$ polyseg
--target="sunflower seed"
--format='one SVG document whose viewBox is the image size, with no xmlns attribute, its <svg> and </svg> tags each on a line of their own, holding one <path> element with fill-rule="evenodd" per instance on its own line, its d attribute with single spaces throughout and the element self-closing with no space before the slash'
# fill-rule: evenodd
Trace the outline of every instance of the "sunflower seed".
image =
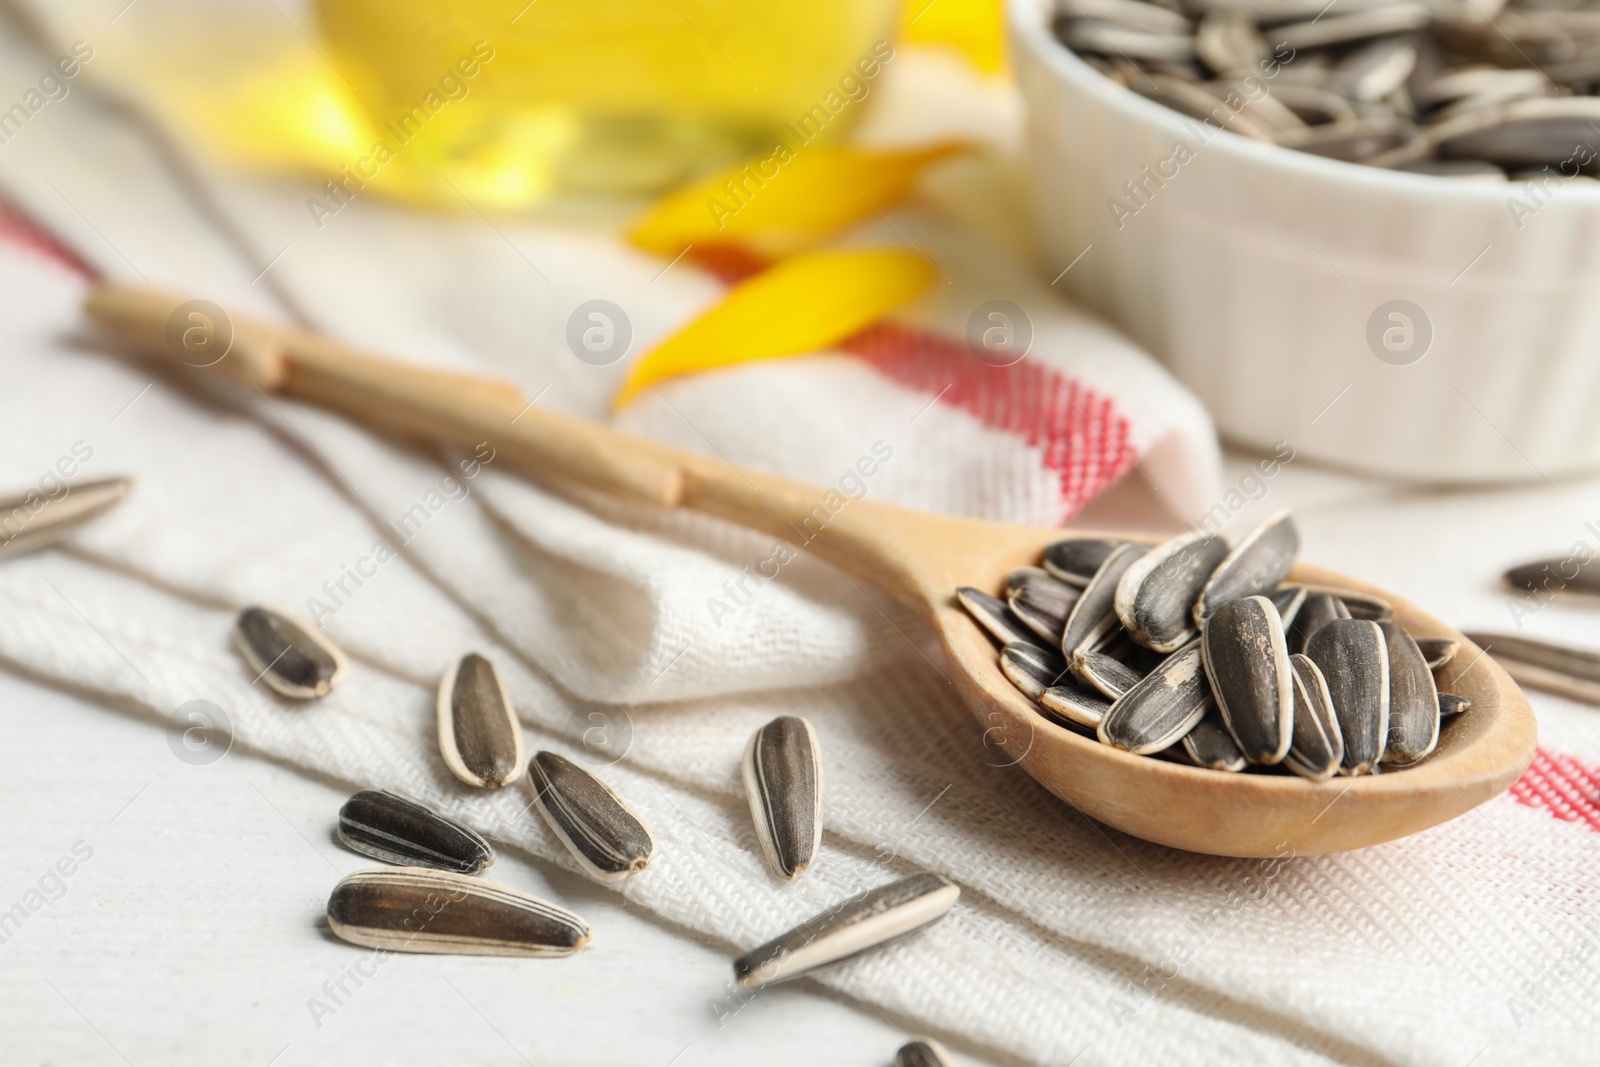
<svg viewBox="0 0 1600 1067">
<path fill-rule="evenodd" d="M 1234 772 L 1243 771 L 1248 762 L 1231 735 L 1215 713 L 1206 713 L 1182 740 L 1182 748 L 1195 765 L 1221 771 Z"/>
<path fill-rule="evenodd" d="M 1431 754 L 1437 744 L 1439 729 L 1439 708 L 1438 695 L 1431 670 L 1415 641 L 1407 632 L 1392 623 L 1379 623 L 1386 641 L 1389 668 L 1390 710 L 1385 762 L 1400 765 L 1414 763 Z"/>
<path fill-rule="evenodd" d="M 1298 51 L 1345 44 L 1370 38 L 1410 32 L 1427 26 L 1433 15 L 1425 4 L 1405 2 L 1346 15 L 1331 16 L 1278 27 L 1270 34 L 1270 42 Z"/>
<path fill-rule="evenodd" d="M 1032 644 L 1014 642 L 1003 647 L 1000 657 L 1001 670 L 1012 683 L 1030 699 L 1038 701 L 1046 688 L 1059 684 L 1068 674 L 1068 667 L 1065 661 L 1055 653 Z"/>
<path fill-rule="evenodd" d="M 1110 22 L 1122 27 L 1153 33 L 1183 35 L 1191 32 L 1190 20 L 1175 11 L 1140 0 L 1061 0 L 1055 5 L 1060 17 L 1092 20 L 1098 22 Z"/>
<path fill-rule="evenodd" d="M 1297 774 L 1315 780 L 1324 780 L 1337 772 L 1343 756 L 1343 740 L 1332 699 L 1321 671 L 1312 660 L 1300 653 L 1290 657 L 1294 691 L 1294 716 L 1293 739 L 1283 764 Z"/>
<path fill-rule="evenodd" d="M 1276 85 L 1272 91 L 1274 97 L 1287 106 L 1306 123 L 1316 125 L 1352 120 L 1357 117 L 1352 105 L 1340 94 L 1318 86 L 1286 84 Z"/>
<path fill-rule="evenodd" d="M 1194 637 L 1190 616 L 1196 597 L 1229 551 L 1224 540 L 1203 530 L 1178 536 L 1156 547 L 1131 564 L 1118 582 L 1114 603 L 1115 611 L 1122 624 L 1139 643 L 1161 652 L 1172 652 Z"/>
<path fill-rule="evenodd" d="M 1600 593 L 1600 567 L 1576 563 L 1572 558 L 1537 560 L 1511 568 L 1504 573 L 1505 580 L 1514 587 L 1537 591 L 1573 591 L 1587 593 Z"/>
<path fill-rule="evenodd" d="M 1279 613 L 1286 635 L 1291 634 L 1291 628 L 1310 593 L 1302 586 L 1288 586 L 1272 594 L 1271 598 Z"/>
<path fill-rule="evenodd" d="M 1250 761 L 1268 765 L 1280 762 L 1290 747 L 1293 729 L 1293 692 L 1288 653 L 1279 616 L 1270 599 L 1257 595 L 1223 603 L 1206 621 L 1201 642 L 1204 664 L 1222 721 Z"/>
<path fill-rule="evenodd" d="M 824 794 L 824 768 L 816 733 L 806 718 L 781 715 L 756 731 L 747 746 L 742 765 L 742 779 L 761 848 L 770 868 L 781 877 L 791 879 L 805 871 L 815 858 L 822 834 Z"/>
<path fill-rule="evenodd" d="M 790 980 L 859 956 L 919 932 L 945 917 L 960 896 L 960 888 L 940 874 L 923 873 L 853 896 L 733 961 L 734 979 L 743 987 L 758 987 Z"/>
<path fill-rule="evenodd" d="M 1187 61 L 1195 57 L 1195 42 L 1186 34 L 1154 33 L 1107 24 L 1100 24 L 1084 19 L 1069 20 L 1058 32 L 1064 42 L 1074 50 L 1133 59 Z"/>
<path fill-rule="evenodd" d="M 462 781 L 479 788 L 496 789 L 521 779 L 526 767 L 522 731 L 504 684 L 492 662 L 477 653 L 469 653 L 450 666 L 441 681 L 436 702 L 439 745 L 444 761 L 454 775 Z"/>
<path fill-rule="evenodd" d="M 639 817 L 606 784 L 585 769 L 555 752 L 539 751 L 528 764 L 527 773 L 537 807 L 548 825 L 590 876 L 604 883 L 616 883 L 644 869 L 652 859 L 655 843 L 652 834 Z"/>
<path fill-rule="evenodd" d="M 1060 580 L 1080 588 L 1086 585 L 1113 550 L 1126 542 L 1114 539 L 1096 538 L 1073 538 L 1052 543 L 1045 550 L 1043 560 L 1044 569 Z"/>
<path fill-rule="evenodd" d="M 1430 79 L 1418 94 L 1420 104 L 1430 107 L 1472 97 L 1489 97 L 1500 103 L 1521 97 L 1543 94 L 1550 88 L 1550 83 L 1540 71 L 1532 69 L 1506 70 L 1489 67 L 1470 67 L 1457 69 Z"/>
<path fill-rule="evenodd" d="M 1088 582 L 1069 616 L 1062 636 L 1061 651 L 1068 656 L 1080 649 L 1089 649 L 1116 630 L 1118 622 L 1114 607 L 1119 582 L 1129 568 L 1148 551 L 1148 546 L 1130 543 L 1117 546 L 1107 556 Z"/>
<path fill-rule="evenodd" d="M 1113 700 L 1123 695 L 1141 679 L 1142 675 L 1120 661 L 1105 653 L 1085 650 L 1074 653 L 1071 668 L 1073 675 L 1082 682 Z"/>
<path fill-rule="evenodd" d="M 1600 704 L 1600 655 L 1586 650 L 1535 639 L 1495 633 L 1469 632 L 1464 635 L 1494 658 L 1511 677 L 1519 683 L 1591 703 Z"/>
<path fill-rule="evenodd" d="M 1012 569 L 1007 576 L 1006 595 L 1007 599 L 1028 583 L 1039 578 L 1050 577 L 1049 572 L 1040 567 L 1025 566 Z"/>
<path fill-rule="evenodd" d="M 1578 97 L 1526 99 L 1479 109 L 1447 121 L 1430 131 L 1430 138 L 1442 155 L 1475 158 L 1508 165 L 1548 163 L 1556 166 L 1571 157 L 1576 146 L 1589 142 L 1595 122 L 1600 122 L 1600 98 Z"/>
<path fill-rule="evenodd" d="M 0 502 L 0 557 L 19 555 L 54 543 L 125 498 L 135 485 L 133 478 L 119 477 L 73 485 L 62 483 L 60 495 L 46 496 L 42 491 L 32 490 Z"/>
<path fill-rule="evenodd" d="M 1135 92 L 1180 113 L 1255 140 L 1270 142 L 1274 139 L 1271 131 L 1239 111 L 1232 111 L 1205 89 L 1185 79 L 1152 72 L 1141 77 L 1130 86 Z"/>
<path fill-rule="evenodd" d="M 1254 17 L 1248 11 L 1222 9 L 1207 12 L 1194 31 L 1194 47 L 1199 57 L 1212 71 L 1221 76 L 1240 76 L 1254 73 L 1258 63 L 1267 57 L 1270 51 L 1266 42 L 1258 31 Z M 1182 32 L 1188 32 L 1187 24 Z"/>
<path fill-rule="evenodd" d="M 1328 593 L 1308 591 L 1303 605 L 1297 615 L 1289 637 L 1289 645 L 1293 651 L 1304 653 L 1310 637 L 1324 626 L 1337 619 L 1350 618 L 1350 613 L 1340 598 Z"/>
<path fill-rule="evenodd" d="M 283 696 L 304 700 L 325 696 L 341 683 L 348 671 L 348 662 L 342 651 L 310 625 L 292 616 L 259 607 L 248 607 L 239 614 L 233 633 L 234 643 L 255 676 Z"/>
<path fill-rule="evenodd" d="M 1014 642 L 1039 645 L 1039 637 L 1018 621 L 1004 601 L 971 587 L 959 587 L 956 592 L 957 600 L 973 619 L 994 639 L 1003 645 Z"/>
<path fill-rule="evenodd" d="M 1096 731 L 1101 742 L 1137 754 L 1157 752 L 1176 743 L 1194 727 L 1212 703 L 1212 694 L 1202 663 L 1201 643 L 1196 640 L 1170 656 L 1155 670 L 1112 704 Z"/>
<path fill-rule="evenodd" d="M 1385 38 L 1362 46 L 1341 60 L 1336 69 L 1336 86 L 1344 94 L 1357 101 L 1378 102 L 1403 86 L 1414 70 L 1418 59 L 1417 47 L 1405 38 Z"/>
<path fill-rule="evenodd" d="M 900 1047 L 895 1058 L 894 1067 L 955 1067 L 955 1061 L 940 1043 L 928 1037 L 918 1037 Z"/>
<path fill-rule="evenodd" d="M 1059 647 L 1067 618 L 1081 591 L 1040 571 L 1037 577 L 1029 577 L 1009 592 L 1008 605 L 1016 618 L 1046 641 L 1050 647 Z"/>
<path fill-rule="evenodd" d="M 1292 568 L 1300 546 L 1299 532 L 1287 510 L 1274 514 L 1258 526 L 1232 549 L 1215 568 L 1198 595 L 1193 608 L 1193 621 L 1198 628 L 1206 617 L 1226 602 L 1244 597 L 1271 594 Z"/>
<path fill-rule="evenodd" d="M 1391 166 L 1426 155 L 1427 142 L 1410 123 L 1391 115 L 1374 115 L 1355 118 L 1283 133 L 1276 140 L 1281 146 L 1345 162 L 1361 162 Z"/>
<path fill-rule="evenodd" d="M 1338 618 L 1317 630 L 1308 641 L 1306 655 L 1317 665 L 1327 683 L 1344 743 L 1341 774 L 1371 774 L 1382 758 L 1389 733 L 1390 693 L 1388 653 L 1385 635 L 1375 621 Z"/>
<path fill-rule="evenodd" d="M 592 937 L 589 926 L 575 915 L 545 901 L 465 875 L 416 867 L 358 870 L 340 881 L 328 899 L 327 914 L 332 933 L 353 944 L 402 952 L 544 957 L 569 955 L 581 949 Z"/>
<path fill-rule="evenodd" d="M 1075 681 L 1069 681 L 1046 689 L 1038 700 L 1039 704 L 1054 717 L 1069 724 L 1093 730 L 1097 728 L 1112 702 L 1095 689 L 1080 685 Z"/>
<path fill-rule="evenodd" d="M 1338 598 L 1349 617 L 1374 621 L 1386 621 L 1392 617 L 1392 608 L 1388 601 L 1376 596 L 1345 588 L 1307 585 L 1309 591 L 1327 593 Z"/>
<path fill-rule="evenodd" d="M 488 841 L 476 832 L 417 803 L 386 791 L 364 790 L 353 794 L 340 809 L 336 834 L 342 843 L 354 851 L 396 865 L 427 867 L 475 875 L 494 863 L 495 855 Z"/>
<path fill-rule="evenodd" d="M 1439 670 L 1451 661 L 1459 651 L 1460 643 L 1454 639 L 1438 638 L 1424 638 L 1415 640 L 1430 670 Z"/>
<path fill-rule="evenodd" d="M 1439 693 L 1439 712 L 1442 717 L 1449 717 L 1461 714 L 1469 710 L 1472 703 L 1469 699 L 1453 694 Z"/>
</svg>

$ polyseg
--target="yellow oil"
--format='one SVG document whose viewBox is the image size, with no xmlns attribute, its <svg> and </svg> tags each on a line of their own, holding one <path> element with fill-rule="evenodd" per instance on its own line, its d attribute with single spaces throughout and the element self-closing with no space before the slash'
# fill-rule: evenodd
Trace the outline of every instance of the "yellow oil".
<svg viewBox="0 0 1600 1067">
<path fill-rule="evenodd" d="M 732 159 L 771 151 L 776 143 L 835 138 L 862 114 L 893 51 L 891 37 L 899 0 L 483 0 L 316 0 L 318 23 L 331 60 L 351 86 L 386 149 L 363 166 L 376 170 L 392 155 L 406 158 L 406 168 L 435 174 L 473 201 L 512 206 L 553 195 L 594 194 L 634 195 L 658 190 Z"/>
</svg>

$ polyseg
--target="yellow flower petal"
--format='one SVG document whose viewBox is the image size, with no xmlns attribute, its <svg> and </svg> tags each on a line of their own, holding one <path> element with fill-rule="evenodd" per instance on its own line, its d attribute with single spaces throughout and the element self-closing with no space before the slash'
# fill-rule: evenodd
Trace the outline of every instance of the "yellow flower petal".
<svg viewBox="0 0 1600 1067">
<path fill-rule="evenodd" d="M 750 361 L 800 354 L 826 348 L 852 335 L 921 294 L 934 278 L 933 268 L 917 253 L 895 249 L 836 249 L 794 256 L 730 290 L 724 300 L 646 353 L 633 367 L 613 403 L 619 409 L 644 389 L 661 380 Z"/>
<path fill-rule="evenodd" d="M 774 152 L 686 186 L 664 197 L 637 222 L 627 236 L 636 246 L 659 255 L 676 256 L 688 245 L 738 245 L 774 258 L 787 255 L 825 240 L 901 200 L 926 166 L 968 148 L 963 142 L 944 142 L 909 150 L 878 150 L 822 145 L 803 146 L 797 151 L 780 144 Z"/>
</svg>

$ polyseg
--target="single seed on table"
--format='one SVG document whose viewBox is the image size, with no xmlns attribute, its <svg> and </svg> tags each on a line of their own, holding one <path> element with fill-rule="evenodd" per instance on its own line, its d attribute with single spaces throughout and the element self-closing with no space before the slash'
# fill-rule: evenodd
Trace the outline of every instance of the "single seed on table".
<svg viewBox="0 0 1600 1067">
<path fill-rule="evenodd" d="M 1505 580 L 1514 587 L 1537 591 L 1573 591 L 1593 594 L 1600 593 L 1600 565 L 1576 564 L 1572 559 L 1546 559 L 1533 561 L 1510 568 L 1504 574 Z"/>
<path fill-rule="evenodd" d="M 1055 542 L 1045 548 L 1043 560 L 1044 569 L 1063 582 L 1081 588 L 1086 585 L 1114 549 L 1127 542 L 1113 539 L 1097 538 L 1075 538 Z"/>
<path fill-rule="evenodd" d="M 1045 689 L 1060 683 L 1069 673 L 1067 664 L 1059 655 L 1035 645 L 1016 642 L 1005 645 L 1001 652 L 1000 663 L 1002 673 L 1031 700 L 1038 701 Z"/>
<path fill-rule="evenodd" d="M 1340 619 L 1328 623 L 1311 636 L 1306 654 L 1321 671 L 1331 695 L 1344 747 L 1340 773 L 1351 775 L 1373 773 L 1383 757 L 1388 738 L 1390 689 L 1387 643 L 1379 624 L 1370 620 Z"/>
<path fill-rule="evenodd" d="M 1040 645 L 1040 638 L 1016 619 L 1005 602 L 993 596 L 972 587 L 959 587 L 956 592 L 957 600 L 972 618 L 993 638 L 1003 645 L 1014 642 Z"/>
<path fill-rule="evenodd" d="M 1194 531 L 1169 540 L 1149 551 L 1125 571 L 1118 583 L 1114 601 L 1115 613 L 1136 641 L 1159 652 L 1172 652 L 1195 636 L 1191 615 L 1196 597 L 1228 552 L 1226 541 L 1205 531 Z"/>
<path fill-rule="evenodd" d="M 754 988 L 794 979 L 865 954 L 923 930 L 945 917 L 960 896 L 959 887 L 941 875 L 925 872 L 853 896 L 733 961 L 734 978 L 741 987 Z"/>
<path fill-rule="evenodd" d="M 1448 717 L 1458 715 L 1469 710 L 1472 702 L 1468 699 L 1454 694 L 1439 693 L 1439 712 L 1442 717 Z"/>
<path fill-rule="evenodd" d="M 819 745 L 814 729 L 805 718 L 781 715 L 756 731 L 748 743 L 742 765 L 742 779 L 763 855 L 771 869 L 783 878 L 793 879 L 808 868 L 818 851 L 823 827 L 824 769 Z"/>
<path fill-rule="evenodd" d="M 955 1067 L 955 1061 L 940 1043 L 929 1037 L 918 1037 L 901 1046 L 896 1055 L 893 1067 Z"/>
<path fill-rule="evenodd" d="M 1286 636 L 1292 645 L 1292 627 L 1309 594 L 1304 586 L 1288 586 L 1272 594 L 1271 598 L 1279 613 Z"/>
<path fill-rule="evenodd" d="M 326 910 L 331 931 L 343 940 L 357 945 L 413 953 L 546 957 L 571 955 L 591 940 L 591 928 L 579 917 L 549 902 L 466 875 L 416 867 L 400 867 L 356 871 L 339 882 L 331 893 Z"/>
<path fill-rule="evenodd" d="M 1292 741 L 1294 714 L 1291 669 L 1280 617 L 1270 599 L 1257 595 L 1225 602 L 1205 620 L 1201 644 L 1205 669 L 1223 722 L 1249 761 L 1269 765 L 1282 761 Z"/>
<path fill-rule="evenodd" d="M 478 833 L 415 802 L 386 791 L 362 790 L 351 796 L 340 809 L 336 834 L 342 843 L 354 851 L 392 864 L 435 868 L 466 874 L 476 874 L 493 864 L 495 857 L 491 844 Z"/>
<path fill-rule="evenodd" d="M 1190 759 L 1198 766 L 1229 772 L 1243 771 L 1248 762 L 1232 736 L 1215 713 L 1207 713 L 1182 740 L 1182 747 Z"/>
<path fill-rule="evenodd" d="M 1437 670 L 1449 663 L 1459 651 L 1460 643 L 1454 639 L 1442 638 L 1418 638 L 1416 642 L 1430 669 Z"/>
<path fill-rule="evenodd" d="M 1100 742 L 1137 754 L 1155 753 L 1174 745 L 1193 728 L 1213 703 L 1211 689 L 1203 667 L 1200 643 L 1198 638 L 1170 656 L 1158 667 L 1111 705 L 1096 731 Z"/>
<path fill-rule="evenodd" d="M 1296 616 L 1292 629 L 1288 636 L 1289 647 L 1295 652 L 1304 653 L 1311 636 L 1327 624 L 1337 619 L 1349 619 L 1351 615 L 1341 599 L 1329 593 L 1308 591 L 1303 605 Z"/>
<path fill-rule="evenodd" d="M 37 503 L 40 494 L 33 490 L 0 502 L 0 515 L 6 516 L 6 539 L 0 543 L 0 557 L 20 555 L 55 543 L 85 523 L 118 503 L 132 491 L 135 481 L 128 476 L 71 485 L 67 494 L 56 497 L 37 507 L 30 507 L 30 501 Z"/>
<path fill-rule="evenodd" d="M 1114 607 L 1118 585 L 1125 572 L 1149 550 L 1147 545 L 1128 543 L 1117 546 L 1111 551 L 1086 585 L 1068 618 L 1060 646 L 1064 655 L 1070 655 L 1080 649 L 1091 649 L 1114 632 L 1119 624 Z"/>
<path fill-rule="evenodd" d="M 342 682 L 348 671 L 348 662 L 343 652 L 309 624 L 289 615 L 253 605 L 240 612 L 233 633 L 234 643 L 255 676 L 281 695 L 294 699 L 307 700 L 325 696 Z"/>
<path fill-rule="evenodd" d="M 1336 773 L 1343 757 L 1343 741 L 1331 695 L 1321 672 L 1315 663 L 1303 654 L 1292 654 L 1290 660 L 1293 674 L 1294 702 L 1293 740 L 1283 763 L 1295 773 L 1313 780 L 1325 780 Z"/>
<path fill-rule="evenodd" d="M 588 875 L 604 883 L 616 883 L 644 869 L 652 859 L 655 846 L 652 834 L 636 813 L 604 782 L 574 762 L 552 751 L 539 751 L 529 762 L 527 772 L 536 805 L 546 822 Z"/>
<path fill-rule="evenodd" d="M 1117 659 L 1105 653 L 1081 650 L 1074 653 L 1071 669 L 1074 676 L 1088 686 L 1114 700 L 1122 695 L 1140 680 L 1142 675 Z"/>
<path fill-rule="evenodd" d="M 1059 647 L 1067 618 L 1079 596 L 1079 590 L 1054 578 L 1040 570 L 1036 577 L 1031 576 L 1011 588 L 1008 594 L 1008 605 L 1014 616 L 1052 647 Z"/>
<path fill-rule="evenodd" d="M 1483 648 L 1516 682 L 1590 703 L 1600 704 L 1600 655 L 1590 651 L 1536 639 L 1505 634 L 1469 632 L 1463 636 Z"/>
<path fill-rule="evenodd" d="M 521 779 L 525 769 L 525 752 L 521 727 L 502 679 L 491 661 L 479 654 L 470 652 L 448 668 L 439 686 L 436 705 L 439 745 L 444 762 L 459 780 L 480 788 L 497 789 Z"/>
<path fill-rule="evenodd" d="M 1193 606 L 1193 623 L 1199 627 L 1208 615 L 1227 602 L 1250 596 L 1272 594 L 1291 570 L 1300 547 L 1300 537 L 1289 511 L 1278 512 L 1256 527 L 1221 560 L 1203 586 Z"/>
<path fill-rule="evenodd" d="M 1386 639 L 1389 670 L 1390 701 L 1389 726 L 1384 762 L 1397 765 L 1415 763 L 1432 753 L 1438 742 L 1440 717 L 1438 695 L 1431 669 L 1415 641 L 1406 631 L 1391 622 L 1378 623 Z"/>
<path fill-rule="evenodd" d="M 1053 717 L 1074 725 L 1092 730 L 1097 728 L 1112 702 L 1098 691 L 1079 684 L 1074 680 L 1068 680 L 1046 689 L 1038 699 L 1038 703 Z"/>
</svg>

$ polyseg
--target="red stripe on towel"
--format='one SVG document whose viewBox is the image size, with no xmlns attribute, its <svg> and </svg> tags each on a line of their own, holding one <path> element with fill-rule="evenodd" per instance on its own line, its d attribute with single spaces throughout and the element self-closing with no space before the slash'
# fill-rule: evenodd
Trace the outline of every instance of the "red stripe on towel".
<svg viewBox="0 0 1600 1067">
<path fill-rule="evenodd" d="M 1592 767 L 1571 756 L 1539 747 L 1536 751 L 1528 769 L 1510 789 L 1511 796 L 1520 803 L 1543 810 L 1559 820 L 1584 823 L 1592 830 L 1600 831 L 1600 768 Z"/>
<path fill-rule="evenodd" d="M 0 203 L 0 242 L 21 246 L 60 266 L 87 278 L 95 278 L 97 273 L 86 263 L 25 216 L 9 205 Z"/>
</svg>

